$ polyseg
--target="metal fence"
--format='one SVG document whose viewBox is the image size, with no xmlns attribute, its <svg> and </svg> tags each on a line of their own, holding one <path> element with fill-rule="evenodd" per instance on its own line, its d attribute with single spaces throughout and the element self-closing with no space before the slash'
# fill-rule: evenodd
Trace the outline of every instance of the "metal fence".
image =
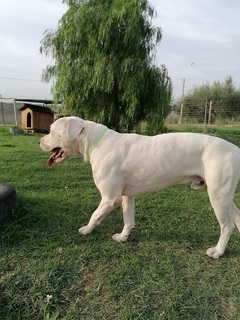
<svg viewBox="0 0 240 320">
<path fill-rule="evenodd" d="M 166 124 L 214 124 L 219 125 L 236 124 L 240 124 L 240 98 L 234 101 L 230 101 L 226 102 L 217 100 L 204 101 L 204 100 L 199 101 L 195 100 L 196 101 L 190 103 L 183 101 L 181 104 L 173 106 L 172 111 L 169 115 L 166 120 Z"/>
<path fill-rule="evenodd" d="M 17 102 L 13 99 L 0 99 L 0 125 L 9 125 L 20 126 L 21 124 L 21 111 L 18 110 L 23 106 L 23 103 Z"/>
<path fill-rule="evenodd" d="M 215 124 L 219 126 L 229 125 L 240 125 L 240 98 L 239 101 L 234 101 L 234 103 L 222 103 L 218 101 L 210 100 L 212 101 L 195 101 L 193 104 L 189 105 L 183 101 L 180 105 L 174 105 L 171 112 L 165 121 L 166 125 L 171 124 Z M 0 97 L 0 125 L 6 125 L 21 126 L 21 111 L 18 110 L 23 106 L 23 102 L 19 102 L 12 99 L 4 99 Z"/>
</svg>

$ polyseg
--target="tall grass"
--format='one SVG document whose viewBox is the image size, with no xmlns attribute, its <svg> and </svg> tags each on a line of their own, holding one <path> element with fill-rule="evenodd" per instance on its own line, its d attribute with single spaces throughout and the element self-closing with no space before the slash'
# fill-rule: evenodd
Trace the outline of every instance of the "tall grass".
<svg viewBox="0 0 240 320">
<path fill-rule="evenodd" d="M 47 168 L 46 161 L 48 155 L 40 150 L 38 142 L 41 135 L 32 134 L 12 135 L 4 128 L 0 128 L 0 181 L 10 184 L 16 189 L 18 197 L 18 206 L 11 220 L 0 228 L 0 320 L 18 320 L 62 319 L 66 320 L 93 319 L 166 319 L 170 320 L 205 319 L 240 319 L 240 238 L 237 231 L 233 234 L 224 256 L 218 260 L 213 260 L 206 256 L 205 250 L 218 240 L 219 228 L 206 194 L 203 190 L 194 191 L 187 185 L 178 186 L 156 193 L 141 196 L 136 198 L 136 229 L 125 244 L 118 244 L 111 239 L 111 235 L 121 230 L 122 226 L 121 209 L 117 210 L 108 217 L 96 228 L 92 234 L 85 237 L 78 235 L 77 228 L 86 224 L 91 214 L 98 204 L 100 197 L 93 183 L 90 166 L 77 157 L 62 164 Z M 219 130 L 213 133 L 238 143 L 237 132 Z M 240 192 L 238 188 L 235 201 L 240 207 Z"/>
</svg>

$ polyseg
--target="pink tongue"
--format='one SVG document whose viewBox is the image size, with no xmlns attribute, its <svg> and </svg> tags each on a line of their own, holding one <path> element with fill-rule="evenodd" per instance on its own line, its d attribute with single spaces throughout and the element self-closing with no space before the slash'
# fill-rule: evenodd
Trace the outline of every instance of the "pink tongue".
<svg viewBox="0 0 240 320">
<path fill-rule="evenodd" d="M 60 149 L 57 149 L 50 157 L 47 162 L 48 167 L 51 167 L 54 162 L 54 160 L 56 156 L 59 152 Z"/>
<path fill-rule="evenodd" d="M 48 159 L 47 163 L 48 167 L 51 167 L 54 161 L 52 158 L 52 156 Z"/>
</svg>

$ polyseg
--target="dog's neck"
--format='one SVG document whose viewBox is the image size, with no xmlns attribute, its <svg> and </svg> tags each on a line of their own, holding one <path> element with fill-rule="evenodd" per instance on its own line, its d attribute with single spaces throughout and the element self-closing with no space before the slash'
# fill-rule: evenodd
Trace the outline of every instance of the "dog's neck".
<svg viewBox="0 0 240 320">
<path fill-rule="evenodd" d="M 89 161 L 91 158 L 91 156 L 94 150 L 95 149 L 102 138 L 107 131 L 108 129 L 109 128 L 105 127 L 104 128 L 95 141 L 92 145 L 89 151 Z"/>
<path fill-rule="evenodd" d="M 82 132 L 79 136 L 79 151 L 83 157 L 86 162 L 90 161 L 90 159 L 95 149 L 98 145 L 102 139 L 105 134 L 109 129 L 105 126 L 101 124 L 97 124 L 91 121 L 86 121 L 84 128 Z"/>
</svg>

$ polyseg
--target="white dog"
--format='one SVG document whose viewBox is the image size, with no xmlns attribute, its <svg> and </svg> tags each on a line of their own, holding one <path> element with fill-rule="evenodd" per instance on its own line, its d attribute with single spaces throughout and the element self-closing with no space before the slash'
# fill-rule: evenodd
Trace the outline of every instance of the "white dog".
<svg viewBox="0 0 240 320">
<path fill-rule="evenodd" d="M 122 204 L 123 212 L 124 226 L 121 233 L 113 235 L 113 239 L 119 242 L 126 242 L 131 230 L 135 227 L 134 214 L 134 197 L 140 194 L 160 190 L 170 186 L 188 181 L 192 182 L 192 187 L 196 189 L 206 185 L 210 201 L 220 225 L 221 231 L 217 246 L 208 249 L 207 253 L 210 257 L 217 258 L 223 254 L 235 224 L 240 232 L 240 212 L 233 202 L 234 193 L 240 177 L 240 149 L 234 145 L 222 139 L 202 134 L 188 133 L 169 133 L 150 137 L 134 134 L 120 134 L 102 125 L 76 117 L 67 117 L 59 119 L 52 124 L 50 133 L 41 139 L 40 144 L 43 151 L 53 152 L 48 161 L 48 165 L 62 162 L 72 155 L 82 155 L 85 161 L 90 161 L 92 168 L 94 181 L 100 192 L 102 198 L 98 207 L 92 215 L 88 224 L 78 230 L 80 234 L 87 235 L 115 208 Z"/>
</svg>

